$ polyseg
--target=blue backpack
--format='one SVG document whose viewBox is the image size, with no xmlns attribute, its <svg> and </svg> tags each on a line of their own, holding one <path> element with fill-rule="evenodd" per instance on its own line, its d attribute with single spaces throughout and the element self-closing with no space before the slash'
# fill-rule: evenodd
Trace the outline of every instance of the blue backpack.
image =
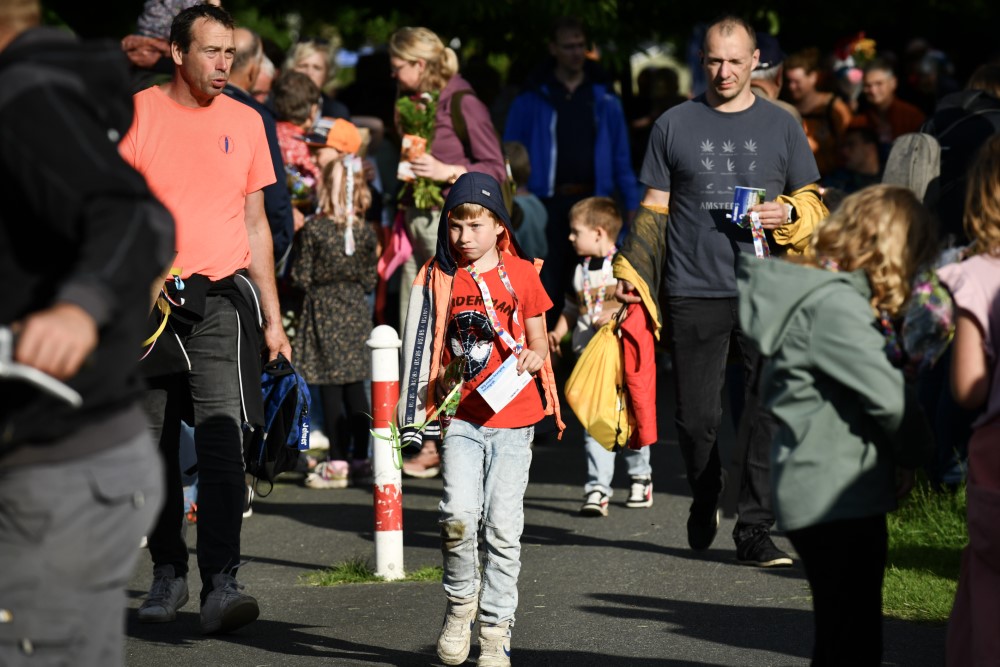
<svg viewBox="0 0 1000 667">
<path fill-rule="evenodd" d="M 265 480 L 272 483 L 280 473 L 292 470 L 296 467 L 300 452 L 309 449 L 309 424 L 310 394 L 307 384 L 284 355 L 280 356 L 264 365 L 261 382 L 265 417 L 263 428 L 256 431 L 250 439 L 250 444 L 244 448 L 246 471 L 258 480 Z"/>
</svg>

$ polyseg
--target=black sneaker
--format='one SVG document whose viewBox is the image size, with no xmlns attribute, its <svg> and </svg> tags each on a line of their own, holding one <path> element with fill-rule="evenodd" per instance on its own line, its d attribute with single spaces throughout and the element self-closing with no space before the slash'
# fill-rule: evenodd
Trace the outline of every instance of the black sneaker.
<svg viewBox="0 0 1000 667">
<path fill-rule="evenodd" d="M 790 555 L 776 547 L 766 529 L 758 528 L 736 543 L 738 563 L 752 566 L 768 568 L 773 567 L 792 567 L 793 561 Z"/>
<path fill-rule="evenodd" d="M 721 510 L 716 506 L 710 506 L 707 510 L 703 507 L 693 503 L 691 507 L 687 525 L 687 535 L 690 548 L 696 551 L 704 551 L 710 547 L 717 533 L 721 517 Z"/>
</svg>

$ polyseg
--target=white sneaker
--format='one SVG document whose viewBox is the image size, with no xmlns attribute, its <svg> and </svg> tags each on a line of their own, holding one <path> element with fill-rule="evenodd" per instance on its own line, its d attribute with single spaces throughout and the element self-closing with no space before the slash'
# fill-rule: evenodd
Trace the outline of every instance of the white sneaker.
<svg viewBox="0 0 1000 667">
<path fill-rule="evenodd" d="M 506 621 L 496 625 L 481 624 L 479 632 L 480 653 L 477 663 L 477 667 L 511 667 L 511 649 L 510 645 L 511 633 L 510 622 Z"/>
<path fill-rule="evenodd" d="M 636 476 L 631 478 L 630 494 L 626 502 L 626 507 L 633 508 L 644 508 L 651 507 L 653 503 L 652 491 L 653 487 L 650 476 Z"/>
<path fill-rule="evenodd" d="M 580 509 L 580 514 L 586 516 L 608 516 L 609 496 L 598 488 L 585 494 L 585 500 Z"/>
<path fill-rule="evenodd" d="M 320 430 L 316 429 L 309 432 L 309 448 L 316 450 L 329 450 L 330 444 L 329 438 Z"/>
<path fill-rule="evenodd" d="M 475 623 L 477 610 L 477 599 L 473 597 L 465 600 L 449 598 L 445 619 L 437 643 L 437 655 L 442 662 L 447 665 L 459 665 L 465 662 L 470 651 L 472 630 Z"/>
<path fill-rule="evenodd" d="M 305 484 L 308 488 L 317 489 L 340 489 L 348 487 L 349 475 L 349 465 L 347 461 L 343 460 L 333 460 L 319 463 L 314 470 L 308 474 L 305 480 Z"/>
<path fill-rule="evenodd" d="M 254 498 L 253 484 L 245 484 L 246 489 L 244 501 L 244 506 L 242 516 L 244 519 L 249 518 L 253 515 L 253 511 L 252 506 Z"/>
</svg>

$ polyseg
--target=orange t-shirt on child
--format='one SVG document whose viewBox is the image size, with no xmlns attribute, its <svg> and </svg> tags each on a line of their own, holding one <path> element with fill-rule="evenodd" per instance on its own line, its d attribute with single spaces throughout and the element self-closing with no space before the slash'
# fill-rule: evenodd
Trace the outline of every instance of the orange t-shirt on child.
<svg viewBox="0 0 1000 667">
<path fill-rule="evenodd" d="M 462 394 L 455 418 L 483 426 L 499 428 L 516 428 L 537 424 L 544 416 L 544 409 L 536 381 L 526 385 L 514 399 L 496 414 L 475 389 L 487 378 L 513 353 L 493 330 L 483 303 L 482 294 L 476 282 L 464 268 L 457 268 L 454 278 L 443 362 L 448 364 L 457 356 L 466 356 L 466 364 Z M 501 326 L 516 339 L 523 334 L 525 321 L 532 317 L 542 315 L 553 305 L 542 285 L 534 265 L 530 262 L 505 254 L 502 258 L 517 300 L 507 291 L 496 267 L 482 274 L 491 296 Z M 513 323 L 513 314 L 516 306 L 518 324 Z"/>
<path fill-rule="evenodd" d="M 253 109 L 224 95 L 217 96 L 208 107 L 192 108 L 181 105 L 170 98 L 157 85 L 134 95 L 135 114 L 133 124 L 118 147 L 123 158 L 145 177 L 151 190 L 173 215 L 175 220 L 177 255 L 173 265 L 182 269 L 182 278 L 197 273 L 216 281 L 250 265 L 250 245 L 245 220 L 245 197 L 276 181 L 272 162 L 261 118 Z"/>
</svg>

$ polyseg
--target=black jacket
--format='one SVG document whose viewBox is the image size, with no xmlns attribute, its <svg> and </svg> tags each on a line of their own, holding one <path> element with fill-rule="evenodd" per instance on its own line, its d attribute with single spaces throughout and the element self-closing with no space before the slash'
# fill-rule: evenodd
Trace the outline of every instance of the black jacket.
<svg viewBox="0 0 1000 667">
<path fill-rule="evenodd" d="M 4 287 L 0 303 L 0 324 L 9 325 L 60 300 L 75 303 L 88 312 L 98 325 L 99 344 L 80 372 L 67 383 L 85 398 L 78 411 L 16 383 L 0 382 L 0 467 L 64 459 L 100 451 L 137 434 L 145 426 L 134 404 L 142 388 L 136 370 L 154 280 L 170 262 L 174 251 L 174 225 L 169 213 L 151 194 L 143 178 L 120 158 L 116 145 L 132 123 L 132 108 L 126 60 L 117 45 L 83 43 L 61 31 L 40 27 L 23 33 L 0 53 L 0 284 Z"/>
<path fill-rule="evenodd" d="M 937 214 L 944 234 L 950 236 L 952 245 L 963 245 L 968 242 L 963 225 L 964 205 L 968 172 L 980 148 L 992 136 L 1000 132 L 1000 100 L 984 91 L 968 90 L 949 94 L 941 99 L 933 115 L 925 122 L 922 131 L 933 135 L 939 142 L 942 150 L 938 188 L 938 200 L 931 205 Z"/>
</svg>

